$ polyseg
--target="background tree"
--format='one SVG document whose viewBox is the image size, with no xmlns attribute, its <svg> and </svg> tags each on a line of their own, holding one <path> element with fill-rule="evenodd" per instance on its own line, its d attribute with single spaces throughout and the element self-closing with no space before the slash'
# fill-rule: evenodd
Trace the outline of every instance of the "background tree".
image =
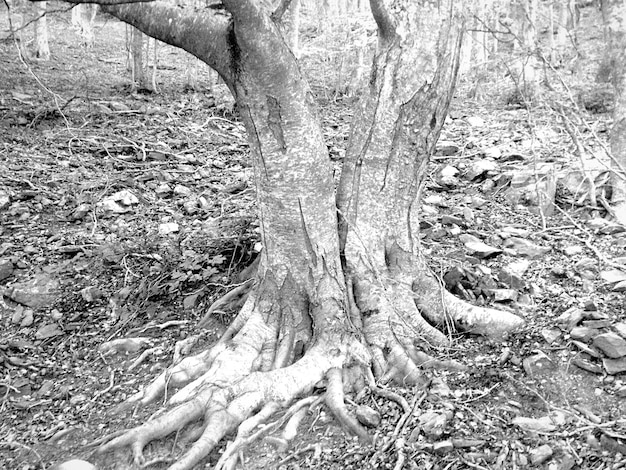
<svg viewBox="0 0 626 470">
<path fill-rule="evenodd" d="M 34 17 L 35 15 L 34 24 L 35 48 L 35 57 L 44 60 L 48 60 L 50 57 L 50 50 L 48 36 L 48 31 L 46 13 L 47 5 L 46 1 L 33 3 L 34 9 Z"/>
<path fill-rule="evenodd" d="M 225 435 L 239 428 L 238 437 L 222 456 L 222 463 L 230 462 L 251 430 L 278 409 L 311 392 L 319 383 L 327 384 L 327 403 L 339 420 L 364 441 L 370 438 L 359 423 L 346 412 L 342 390 L 361 386 L 372 367 L 375 375 L 405 383 L 426 383 L 425 368 L 436 366 L 458 367 L 455 363 L 435 359 L 439 347 L 448 344 L 446 328 L 453 324 L 462 330 L 497 337 L 520 325 L 521 320 L 512 314 L 469 305 L 446 292 L 426 266 L 417 237 L 419 199 L 425 168 L 442 126 L 453 91 L 463 28 L 463 16 L 446 1 L 437 7 L 428 2 L 373 0 L 370 5 L 378 27 L 378 48 L 369 90 L 354 124 L 336 203 L 331 168 L 312 96 L 295 60 L 276 23 L 280 15 L 267 10 L 258 1 L 223 1 L 225 10 L 185 10 L 163 2 L 109 6 L 107 10 L 150 36 L 185 49 L 214 68 L 232 92 L 246 128 L 252 150 L 263 245 L 255 281 L 239 314 L 216 345 L 168 370 L 130 402 L 150 403 L 170 387 L 182 387 L 170 400 L 170 411 L 106 443 L 102 452 L 130 445 L 138 463 L 144 462 L 143 447 L 147 442 L 167 435 L 201 418 L 203 422 L 198 440 L 171 468 L 187 470 L 209 453 Z M 338 231 L 337 205 L 342 217 Z"/>
<path fill-rule="evenodd" d="M 622 0 L 605 0 L 603 4 L 607 42 L 604 64 L 615 90 L 615 96 L 613 110 L 613 124 L 610 135 L 610 147 L 613 158 L 612 165 L 612 204 L 616 219 L 621 224 L 626 225 L 626 3 Z"/>
</svg>

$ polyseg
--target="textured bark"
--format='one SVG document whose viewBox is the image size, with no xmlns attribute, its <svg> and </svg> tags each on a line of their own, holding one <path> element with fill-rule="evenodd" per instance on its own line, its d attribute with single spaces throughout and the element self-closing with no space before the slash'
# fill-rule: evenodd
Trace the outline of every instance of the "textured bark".
<svg viewBox="0 0 626 470">
<path fill-rule="evenodd" d="M 345 408 L 342 389 L 359 386 L 371 367 L 378 376 L 416 383 L 423 379 L 419 366 L 442 364 L 427 353 L 431 344 L 446 342 L 446 337 L 423 319 L 418 308 L 436 321 L 446 322 L 439 282 L 429 273 L 420 253 L 416 230 L 420 189 L 426 165 L 442 126 L 456 77 L 461 28 L 458 18 L 447 19 L 448 8 L 421 7 L 410 0 L 372 1 L 372 10 L 380 29 L 380 46 L 369 91 L 354 127 L 338 198 L 343 230 L 339 232 L 331 167 L 313 97 L 281 32 L 262 3 L 251 0 L 223 0 L 227 13 L 216 11 L 187 13 L 163 3 L 106 7 L 109 11 L 153 37 L 183 48 L 215 68 L 233 93 L 248 135 L 252 155 L 263 246 L 255 281 L 238 316 L 213 348 L 186 359 L 164 373 L 128 402 L 149 403 L 173 387 L 179 389 L 168 402 L 176 406 L 164 414 L 111 440 L 99 450 L 104 451 L 130 445 L 138 464 L 144 463 L 143 448 L 147 442 L 167 435 L 201 418 L 195 444 L 169 468 L 179 470 L 193 468 L 227 434 L 237 429 L 237 437 L 224 453 L 217 467 L 229 465 L 256 426 L 325 380 L 327 405 L 346 428 L 367 442 L 369 436 Z M 491 310 L 475 308 L 443 295 L 452 318 L 474 332 L 498 334 L 520 323 L 497 323 L 490 331 Z"/>
<path fill-rule="evenodd" d="M 35 57 L 45 60 L 50 59 L 50 52 L 48 36 L 48 30 L 46 14 L 47 4 L 46 0 L 35 4 L 34 5 L 34 11 L 35 19 L 34 23 L 35 39 Z"/>
<path fill-rule="evenodd" d="M 626 2 L 622 0 L 605 0 L 603 6 L 605 13 L 607 36 L 608 41 L 605 62 L 608 66 L 611 80 L 615 90 L 615 99 L 613 115 L 613 124 L 610 135 L 610 144 L 613 161 L 612 167 L 613 171 L 611 180 L 613 189 L 612 200 L 616 218 L 619 223 L 626 225 L 626 93 Z"/>
</svg>

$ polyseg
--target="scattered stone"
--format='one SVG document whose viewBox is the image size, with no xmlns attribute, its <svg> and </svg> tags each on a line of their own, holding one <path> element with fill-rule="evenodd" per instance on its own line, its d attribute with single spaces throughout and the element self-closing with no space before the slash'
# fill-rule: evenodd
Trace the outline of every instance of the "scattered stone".
<svg viewBox="0 0 626 470">
<path fill-rule="evenodd" d="M 34 276 L 32 279 L 25 282 L 14 284 L 6 290 L 3 294 L 12 300 L 23 305 L 33 308 L 39 308 L 47 306 L 53 303 L 56 299 L 59 287 L 59 281 L 47 274 L 43 273 Z"/>
<path fill-rule="evenodd" d="M 540 465 L 548 460 L 554 454 L 552 449 L 549 445 L 545 444 L 530 451 L 530 460 L 532 465 Z"/>
<path fill-rule="evenodd" d="M 551 215 L 554 210 L 554 202 L 557 183 L 556 179 L 555 166 L 552 164 L 544 164 L 532 170 L 524 171 L 515 170 L 509 173 L 510 178 L 510 187 L 505 196 L 507 202 L 513 206 L 523 205 L 533 212 L 541 212 L 545 215 Z"/>
<path fill-rule="evenodd" d="M 536 244 L 525 239 L 517 237 L 511 237 L 504 241 L 504 246 L 515 251 L 518 255 L 527 257 L 532 259 L 537 258 L 544 256 L 552 250 L 548 247 L 543 247 Z"/>
<path fill-rule="evenodd" d="M 454 448 L 452 441 L 448 440 L 443 440 L 445 441 L 440 441 L 433 444 L 433 452 L 440 455 L 444 455 L 450 453 Z"/>
<path fill-rule="evenodd" d="M 63 314 L 57 309 L 53 309 L 50 314 L 51 319 L 55 321 L 59 321 L 63 318 Z"/>
<path fill-rule="evenodd" d="M 5 209 L 11 204 L 11 200 L 10 196 L 6 191 L 2 190 L 0 190 L 0 210 Z"/>
<path fill-rule="evenodd" d="M 166 183 L 162 183 L 160 184 L 155 189 L 155 193 L 160 196 L 163 197 L 168 195 L 172 190 L 170 186 Z"/>
<path fill-rule="evenodd" d="M 606 328 L 610 326 L 612 322 L 610 319 L 600 319 L 598 320 L 586 320 L 582 322 L 583 326 L 597 329 Z"/>
<path fill-rule="evenodd" d="M 626 386 L 622 386 L 615 391 L 615 395 L 621 398 L 626 398 Z"/>
<path fill-rule="evenodd" d="M 571 363 L 577 367 L 581 369 L 596 375 L 599 375 L 603 373 L 602 367 L 597 364 L 595 364 L 590 361 L 577 356 L 577 357 L 572 358 Z"/>
<path fill-rule="evenodd" d="M 381 416 L 379 412 L 370 407 L 366 405 L 360 405 L 356 410 L 356 416 L 359 422 L 364 425 L 371 428 L 375 428 L 379 426 L 381 421 Z"/>
<path fill-rule="evenodd" d="M 584 312 L 580 309 L 576 307 L 572 307 L 564 312 L 557 318 L 557 322 L 561 325 L 563 325 L 567 331 L 570 331 L 582 321 L 585 316 Z"/>
<path fill-rule="evenodd" d="M 73 459 L 53 466 L 50 470 L 97 470 L 97 467 L 90 463 L 86 461 L 78 459 Z"/>
<path fill-rule="evenodd" d="M 91 210 L 91 205 L 86 203 L 82 203 L 77 206 L 72 213 L 70 217 L 71 220 L 82 220 Z"/>
<path fill-rule="evenodd" d="M 502 154 L 502 152 L 500 148 L 495 146 L 484 150 L 484 154 L 486 158 L 493 159 L 497 160 L 501 158 Z"/>
<path fill-rule="evenodd" d="M 485 120 L 482 118 L 478 116 L 470 116 L 466 118 L 467 123 L 471 126 L 474 127 L 484 127 L 485 125 Z"/>
<path fill-rule="evenodd" d="M 478 439 L 453 438 L 451 441 L 455 449 L 456 448 L 464 449 L 467 448 L 472 448 L 472 447 L 476 448 L 480 447 L 484 445 L 486 441 Z"/>
<path fill-rule="evenodd" d="M 551 359 L 543 352 L 540 352 L 532 356 L 525 358 L 522 362 L 523 367 L 527 375 L 532 376 L 543 375 L 551 373 L 555 371 L 557 367 Z"/>
<path fill-rule="evenodd" d="M 597 329 L 581 326 L 573 328 L 570 332 L 570 336 L 572 339 L 585 341 L 589 340 L 594 337 L 600 333 Z"/>
<path fill-rule="evenodd" d="M 98 348 L 98 350 L 105 355 L 123 352 L 128 353 L 133 353 L 138 351 L 150 344 L 150 337 L 137 337 L 135 338 L 125 338 L 113 340 L 103 343 Z"/>
<path fill-rule="evenodd" d="M 423 203 L 429 205 L 443 207 L 448 207 L 448 203 L 447 203 L 442 195 L 436 194 L 432 194 L 434 195 L 430 195 L 423 198 Z"/>
<path fill-rule="evenodd" d="M 192 194 L 192 190 L 188 187 L 181 184 L 179 184 L 175 186 L 173 191 L 176 195 L 184 197 L 188 196 Z"/>
<path fill-rule="evenodd" d="M 35 335 L 35 339 L 41 340 L 61 335 L 65 334 L 64 333 L 57 324 L 47 324 L 38 329 Z"/>
<path fill-rule="evenodd" d="M 570 470 L 576 465 L 576 461 L 573 456 L 567 453 L 565 453 L 558 463 L 556 469 L 557 470 Z"/>
<path fill-rule="evenodd" d="M 540 418 L 535 418 L 523 417 L 519 416 L 512 419 L 512 424 L 518 426 L 522 429 L 526 431 L 535 432 L 552 432 L 556 430 L 557 426 L 549 416 L 545 416 Z"/>
<path fill-rule="evenodd" d="M 80 293 L 82 297 L 85 301 L 90 303 L 101 298 L 103 294 L 102 293 L 97 287 L 93 286 L 88 286 L 90 287 L 86 287 L 80 291 Z"/>
<path fill-rule="evenodd" d="M 484 259 L 490 257 L 495 256 L 503 252 L 502 250 L 488 245 L 481 241 L 477 238 L 471 235 L 467 234 L 462 234 L 459 238 L 470 253 L 478 258 Z"/>
<path fill-rule="evenodd" d="M 624 338 L 626 338 L 626 322 L 619 322 L 613 325 L 613 326 L 619 335 L 623 337 Z"/>
<path fill-rule="evenodd" d="M 595 349 L 582 342 L 574 340 L 572 340 L 572 343 L 582 352 L 589 355 L 590 356 L 596 358 L 600 358 L 601 354 Z"/>
<path fill-rule="evenodd" d="M 600 443 L 602 448 L 606 451 L 611 454 L 626 455 L 626 444 L 621 442 L 614 438 L 606 435 L 603 433 L 600 437 Z"/>
<path fill-rule="evenodd" d="M 490 289 L 488 292 L 494 295 L 494 301 L 499 302 L 512 301 L 516 301 L 518 296 L 518 292 L 513 289 Z"/>
<path fill-rule="evenodd" d="M 619 373 L 626 372 L 626 357 L 623 357 L 619 359 L 612 359 L 604 358 L 603 363 L 604 367 L 608 374 L 614 375 Z"/>
<path fill-rule="evenodd" d="M 452 225 L 465 226 L 465 220 L 458 217 L 453 216 L 449 215 L 443 215 L 441 218 L 441 224 L 444 225 Z"/>
<path fill-rule="evenodd" d="M 611 358 L 620 358 L 626 356 L 626 340 L 617 334 L 612 332 L 605 333 L 594 336 L 593 344 Z"/>
<path fill-rule="evenodd" d="M 429 389 L 429 393 L 436 395 L 443 398 L 448 397 L 452 394 L 451 390 L 444 380 L 438 377 L 434 377 L 431 381 Z"/>
<path fill-rule="evenodd" d="M 472 162 L 469 167 L 465 174 L 465 176 L 468 180 L 472 181 L 490 173 L 496 172 L 498 169 L 498 165 L 494 161 L 485 159 L 480 159 Z"/>
<path fill-rule="evenodd" d="M 616 292 L 626 292 L 626 280 L 624 281 L 618 282 L 618 283 L 614 285 L 611 289 L 611 291 Z"/>
<path fill-rule="evenodd" d="M 2 281 L 12 275 L 14 270 L 14 266 L 12 262 L 9 260 L 0 260 L 0 281 Z"/>
<path fill-rule="evenodd" d="M 160 224 L 158 230 L 160 235 L 164 236 L 169 234 L 178 232 L 179 230 L 179 226 L 177 223 L 173 222 L 168 222 L 170 223 L 164 223 Z"/>
<path fill-rule="evenodd" d="M 613 269 L 600 272 L 600 277 L 608 284 L 615 284 L 626 280 L 626 272 L 616 269 Z"/>
<path fill-rule="evenodd" d="M 529 230 L 522 228 L 510 226 L 507 226 L 496 232 L 501 238 L 506 239 L 512 237 L 519 237 L 523 238 L 528 236 L 530 234 Z"/>
<path fill-rule="evenodd" d="M 584 248 L 578 245 L 571 245 L 573 246 L 568 246 L 563 249 L 563 251 L 567 256 L 571 256 L 582 253 Z"/>
<path fill-rule="evenodd" d="M 452 417 L 452 413 L 449 411 L 442 412 L 432 411 L 428 411 L 419 416 L 418 420 L 420 428 L 427 437 L 433 438 L 437 438 L 442 435 L 447 424 Z"/>
<path fill-rule="evenodd" d="M 561 332 L 559 329 L 555 328 L 545 328 L 541 330 L 541 334 L 545 341 L 549 344 L 551 344 L 557 341 L 561 336 Z"/>
<path fill-rule="evenodd" d="M 436 146 L 436 154 L 444 156 L 451 156 L 456 155 L 460 151 L 460 147 L 456 143 L 449 141 L 444 141 L 440 140 Z"/>
</svg>

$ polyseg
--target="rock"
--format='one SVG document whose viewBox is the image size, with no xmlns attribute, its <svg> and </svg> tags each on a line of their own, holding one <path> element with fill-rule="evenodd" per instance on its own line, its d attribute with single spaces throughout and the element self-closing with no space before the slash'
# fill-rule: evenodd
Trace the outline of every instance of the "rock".
<svg viewBox="0 0 626 470">
<path fill-rule="evenodd" d="M 621 337 L 626 338 L 626 322 L 619 322 L 613 325 L 614 328 Z"/>
<path fill-rule="evenodd" d="M 444 225 L 452 225 L 465 226 L 465 220 L 461 218 L 449 215 L 443 215 L 441 218 L 441 224 Z"/>
<path fill-rule="evenodd" d="M 8 193 L 4 190 L 0 189 L 0 210 L 6 209 L 11 203 L 11 199 L 9 193 Z"/>
<path fill-rule="evenodd" d="M 571 256 L 582 253 L 583 251 L 583 247 L 579 245 L 571 245 L 573 246 L 568 246 L 563 249 L 564 254 L 568 255 L 566 256 Z"/>
<path fill-rule="evenodd" d="M 485 444 L 486 440 L 475 439 L 453 438 L 452 441 L 454 448 L 464 449 L 473 447 L 477 448 L 482 446 Z"/>
<path fill-rule="evenodd" d="M 2 281 L 6 279 L 12 275 L 14 270 L 14 266 L 12 262 L 9 260 L 0 260 L 0 281 Z"/>
<path fill-rule="evenodd" d="M 572 340 L 572 343 L 582 352 L 589 355 L 590 356 L 596 358 L 600 358 L 601 354 L 596 350 L 595 349 L 590 347 L 586 344 L 582 342 L 574 340 Z"/>
<path fill-rule="evenodd" d="M 510 173 L 511 180 L 509 189 L 505 194 L 505 198 L 511 206 L 523 205 L 529 208 L 533 213 L 542 212 L 546 215 L 551 215 L 554 210 L 554 201 L 556 192 L 557 182 L 555 168 L 554 164 L 543 164 L 532 170 L 524 171 L 516 170 Z"/>
<path fill-rule="evenodd" d="M 626 386 L 622 386 L 615 391 L 615 395 L 621 398 L 626 398 Z"/>
<path fill-rule="evenodd" d="M 607 270 L 600 272 L 600 277 L 608 284 L 615 284 L 626 280 L 626 272 L 616 269 L 610 269 L 612 270 Z"/>
<path fill-rule="evenodd" d="M 150 341 L 150 337 L 136 337 L 134 338 L 125 338 L 113 340 L 103 343 L 98 347 L 98 351 L 106 355 L 109 354 L 114 354 L 122 352 L 129 353 L 136 352 L 149 345 Z"/>
<path fill-rule="evenodd" d="M 430 195 L 423 198 L 423 203 L 429 205 L 443 207 L 448 207 L 448 204 L 442 196 L 438 194 L 432 194 L 434 195 Z"/>
<path fill-rule="evenodd" d="M 580 326 L 573 328 L 570 332 L 570 336 L 572 339 L 586 341 L 594 337 L 600 333 L 597 329 L 586 327 Z"/>
<path fill-rule="evenodd" d="M 470 116 L 466 118 L 467 123 L 471 126 L 474 127 L 484 127 L 485 125 L 485 120 L 482 118 L 478 116 Z"/>
<path fill-rule="evenodd" d="M 41 340 L 61 335 L 65 334 L 64 333 L 57 324 L 49 324 L 43 326 L 36 331 L 35 336 L 36 339 Z"/>
<path fill-rule="evenodd" d="M 465 178 L 471 181 L 475 180 L 485 175 L 496 172 L 498 169 L 498 165 L 494 161 L 485 159 L 479 159 L 481 160 L 476 160 L 471 163 L 465 174 Z"/>
<path fill-rule="evenodd" d="M 39 308 L 47 306 L 53 303 L 56 299 L 58 293 L 59 281 L 47 274 L 42 273 L 34 276 L 31 280 L 21 283 L 16 284 L 5 290 L 4 295 L 16 302 L 32 308 Z"/>
<path fill-rule="evenodd" d="M 192 190 L 184 185 L 179 184 L 175 186 L 173 191 L 176 195 L 185 197 L 190 195 L 192 194 Z"/>
<path fill-rule="evenodd" d="M 494 296 L 494 301 L 499 302 L 512 301 L 516 301 L 518 296 L 518 292 L 513 289 L 490 289 L 488 292 Z"/>
<path fill-rule="evenodd" d="M 611 291 L 616 292 L 626 292 L 626 281 L 621 281 L 614 285 L 611 289 Z"/>
<path fill-rule="evenodd" d="M 516 237 L 511 237 L 504 241 L 504 246 L 515 251 L 518 255 L 527 257 L 532 259 L 537 258 L 544 256 L 552 250 L 548 247 L 543 247 L 536 244 L 528 240 L 522 238 Z"/>
<path fill-rule="evenodd" d="M 454 448 L 452 441 L 448 440 L 443 440 L 445 441 L 440 441 L 433 444 L 433 452 L 440 455 L 444 455 L 450 453 Z"/>
<path fill-rule="evenodd" d="M 546 444 L 530 451 L 530 460 L 532 465 L 540 465 L 548 460 L 553 454 L 552 448 Z"/>
<path fill-rule="evenodd" d="M 429 393 L 436 395 L 443 398 L 450 396 L 452 392 L 451 390 L 445 381 L 438 377 L 434 377 L 431 381 L 429 389 Z"/>
<path fill-rule="evenodd" d="M 89 286 L 81 290 L 80 293 L 82 297 L 85 301 L 90 303 L 101 298 L 103 294 L 102 293 L 97 287 L 93 286 Z"/>
<path fill-rule="evenodd" d="M 609 357 L 614 359 L 626 356 L 626 340 L 617 334 L 612 332 L 596 335 L 593 341 L 594 346 L 601 350 Z"/>
<path fill-rule="evenodd" d="M 603 363 L 604 367 L 608 374 L 614 375 L 619 373 L 626 372 L 626 357 L 623 357 L 619 359 L 610 359 L 604 358 Z"/>
<path fill-rule="evenodd" d="M 552 432 L 556 430 L 557 426 L 550 417 L 546 416 L 539 418 L 533 418 L 517 416 L 511 421 L 513 425 L 517 425 L 522 429 L 526 431 L 535 432 Z"/>
<path fill-rule="evenodd" d="M 545 328 L 541 330 L 541 334 L 545 341 L 549 344 L 551 344 L 558 340 L 561 336 L 561 332 L 559 329 L 555 328 Z"/>
<path fill-rule="evenodd" d="M 179 226 L 177 223 L 173 222 L 168 222 L 170 223 L 163 223 L 159 225 L 158 230 L 160 235 L 164 236 L 169 234 L 178 232 L 179 230 Z"/>
<path fill-rule="evenodd" d="M 166 183 L 160 183 L 155 189 L 155 193 L 160 196 L 163 197 L 169 194 L 172 190 L 170 186 Z"/>
<path fill-rule="evenodd" d="M 580 309 L 576 307 L 572 307 L 567 310 L 560 315 L 557 319 L 558 324 L 562 325 L 568 331 L 570 331 L 582 321 L 586 314 Z"/>
<path fill-rule="evenodd" d="M 597 320 L 586 320 L 582 322 L 582 325 L 586 327 L 593 328 L 597 329 L 606 328 L 610 326 L 612 322 L 610 319 L 599 319 Z"/>
<path fill-rule="evenodd" d="M 78 459 L 73 459 L 53 466 L 50 470 L 97 470 L 97 467 L 90 463 L 86 461 Z"/>
<path fill-rule="evenodd" d="M 449 411 L 442 412 L 428 411 L 419 416 L 418 420 L 420 428 L 427 437 L 433 438 L 437 438 L 442 435 L 447 424 L 452 417 L 452 413 Z"/>
<path fill-rule="evenodd" d="M 485 149 L 484 152 L 485 157 L 491 159 L 496 159 L 494 160 L 500 159 L 502 155 L 502 150 L 498 147 L 497 148 L 496 146 Z"/>
<path fill-rule="evenodd" d="M 451 156 L 456 155 L 460 151 L 460 147 L 456 143 L 449 141 L 444 141 L 440 140 L 436 146 L 436 154 L 444 156 Z"/>
<path fill-rule="evenodd" d="M 595 364 L 590 361 L 577 356 L 571 359 L 571 363 L 583 370 L 584 370 L 593 374 L 599 375 L 603 373 L 602 367 L 597 364 Z"/>
<path fill-rule="evenodd" d="M 468 234 L 462 234 L 459 238 L 464 244 L 468 251 L 475 256 L 482 259 L 498 255 L 498 254 L 502 253 L 502 250 L 488 245 L 478 239 L 478 238 Z"/>
<path fill-rule="evenodd" d="M 576 465 L 576 461 L 573 456 L 567 453 L 565 453 L 558 463 L 555 470 L 570 470 Z"/>
<path fill-rule="evenodd" d="M 364 425 L 371 428 L 375 428 L 379 426 L 381 421 L 381 416 L 379 412 L 370 407 L 366 405 L 360 405 L 356 410 L 356 416 L 359 422 Z"/>
<path fill-rule="evenodd" d="M 523 367 L 527 375 L 531 377 L 541 375 L 549 374 L 557 370 L 557 367 L 551 359 L 543 352 L 540 352 L 532 356 L 525 358 L 522 362 Z"/>
</svg>

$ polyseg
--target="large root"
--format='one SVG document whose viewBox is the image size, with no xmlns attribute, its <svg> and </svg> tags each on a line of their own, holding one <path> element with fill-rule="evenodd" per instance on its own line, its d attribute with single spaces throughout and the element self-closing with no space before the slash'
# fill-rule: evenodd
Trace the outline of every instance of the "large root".
<svg viewBox="0 0 626 470">
<path fill-rule="evenodd" d="M 362 272 L 353 274 L 353 287 L 356 304 L 362 315 L 364 337 L 370 349 L 374 373 L 383 380 L 393 379 L 400 383 L 425 385 L 431 380 L 424 372 L 428 369 L 463 369 L 462 365 L 452 359 L 440 359 L 446 356 L 446 349 L 451 343 L 451 334 L 456 331 L 469 332 L 498 340 L 524 323 L 522 319 L 509 312 L 471 305 L 449 293 L 432 273 L 422 258 L 403 251 L 397 245 L 387 252 L 386 265 L 375 269 L 370 265 L 364 269 L 365 263 L 356 264 Z"/>
</svg>

